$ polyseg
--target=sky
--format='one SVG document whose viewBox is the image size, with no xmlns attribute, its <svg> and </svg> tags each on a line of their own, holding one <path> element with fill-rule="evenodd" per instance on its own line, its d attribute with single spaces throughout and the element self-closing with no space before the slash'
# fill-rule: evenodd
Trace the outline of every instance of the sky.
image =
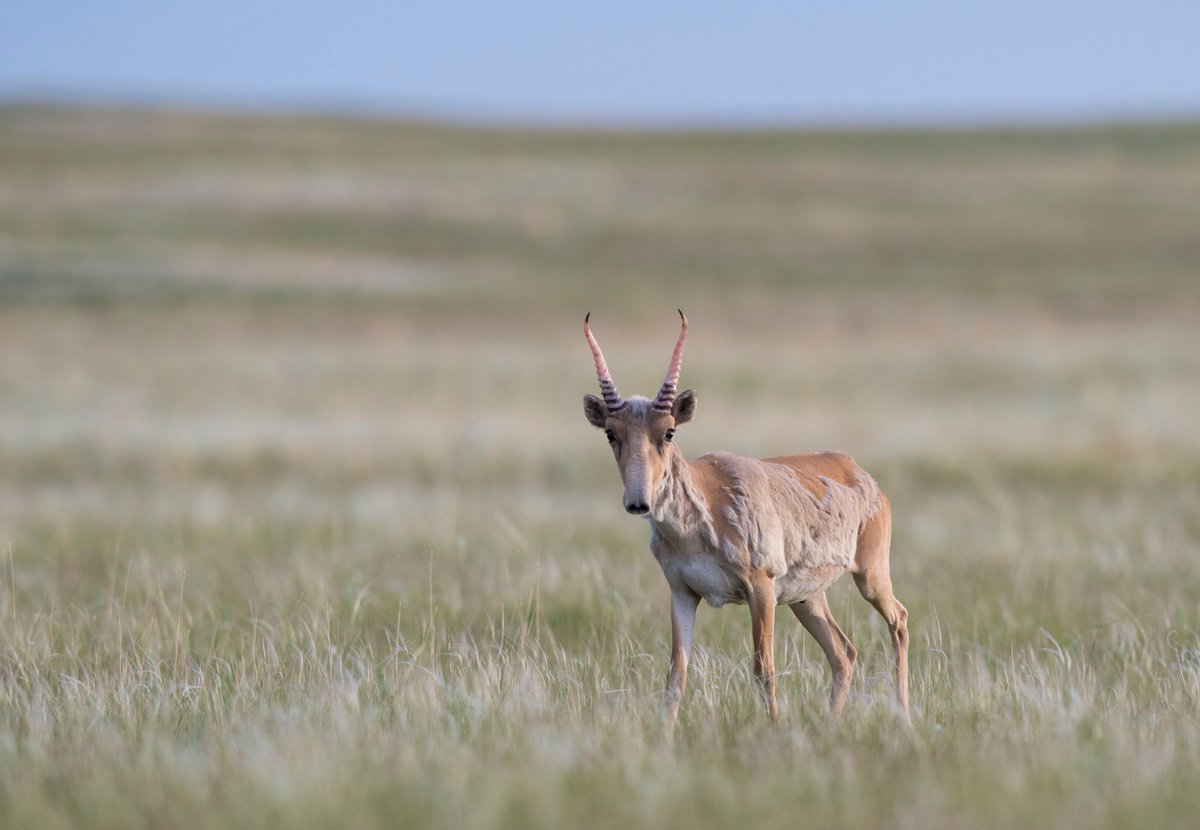
<svg viewBox="0 0 1200 830">
<path fill-rule="evenodd" d="M 797 2 L 550 2 L 366 1 L 137 0 L 8 0 L 0 5 L 0 100 L 55 100 L 262 109 L 355 111 L 467 121 L 673 125 L 734 125 L 957 122 L 965 123 L 1117 120 L 1200 116 L 1200 0 L 1148 0 L 1132 2 L 918 0 Z"/>
</svg>

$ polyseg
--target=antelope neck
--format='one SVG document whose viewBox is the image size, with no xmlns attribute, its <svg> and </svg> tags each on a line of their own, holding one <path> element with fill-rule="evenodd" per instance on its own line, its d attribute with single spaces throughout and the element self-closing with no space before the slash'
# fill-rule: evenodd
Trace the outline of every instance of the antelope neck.
<svg viewBox="0 0 1200 830">
<path fill-rule="evenodd" d="M 682 452 L 672 443 L 670 447 L 670 459 L 655 495 L 653 507 L 648 517 L 658 531 L 669 538 L 678 539 L 688 536 L 698 530 L 708 531 L 704 535 L 711 535 L 712 522 L 708 504 L 693 480 L 691 465 L 683 456 Z"/>
</svg>

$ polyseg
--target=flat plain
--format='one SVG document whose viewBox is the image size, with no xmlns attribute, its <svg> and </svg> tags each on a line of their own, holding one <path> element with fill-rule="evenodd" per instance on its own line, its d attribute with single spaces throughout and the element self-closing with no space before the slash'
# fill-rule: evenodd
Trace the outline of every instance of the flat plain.
<svg viewBox="0 0 1200 830">
<path fill-rule="evenodd" d="M 0 827 L 710 827 L 1193 827 L 1200 804 L 1200 127 L 1189 125 L 887 132 L 651 133 L 484 129 L 354 119 L 12 107 L 0 111 Z M 841 448 L 874 473 L 895 504 L 894 585 L 911 614 L 913 730 L 901 727 L 890 705 L 890 650 L 884 625 L 845 578 L 830 591 L 831 608 L 861 653 L 845 717 L 827 717 L 828 670 L 813 640 L 781 615 L 777 637 L 781 726 L 771 729 L 752 688 L 747 609 L 700 610 L 690 687 L 673 737 L 663 731 L 658 704 L 670 637 L 665 583 L 648 551 L 646 522 L 623 514 L 616 465 L 580 407 L 596 380 L 580 326 L 587 311 L 623 393 L 654 393 L 677 333 L 677 305 L 692 323 L 681 385 L 699 392 L 698 416 L 677 438 L 689 456 L 722 448 L 756 455 Z"/>
</svg>

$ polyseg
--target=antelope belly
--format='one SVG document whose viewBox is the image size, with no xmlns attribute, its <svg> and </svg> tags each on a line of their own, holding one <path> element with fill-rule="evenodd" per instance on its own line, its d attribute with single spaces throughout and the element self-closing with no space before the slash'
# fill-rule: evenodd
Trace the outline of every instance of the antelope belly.
<svg viewBox="0 0 1200 830">
<path fill-rule="evenodd" d="M 809 599 L 823 593 L 843 574 L 847 571 L 848 566 L 840 563 L 831 563 L 819 566 L 794 567 L 775 578 L 777 604 L 788 604 Z"/>
</svg>

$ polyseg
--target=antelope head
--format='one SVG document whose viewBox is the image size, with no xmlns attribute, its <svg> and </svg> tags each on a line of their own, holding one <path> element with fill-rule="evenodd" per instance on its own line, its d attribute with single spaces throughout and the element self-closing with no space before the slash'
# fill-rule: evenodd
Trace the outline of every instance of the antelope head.
<svg viewBox="0 0 1200 830">
<path fill-rule="evenodd" d="M 585 318 L 584 333 L 593 354 L 602 396 L 584 395 L 584 412 L 589 423 L 604 431 L 613 451 L 624 485 L 624 507 L 630 514 L 645 515 L 651 511 L 675 449 L 673 439 L 676 428 L 692 419 L 696 406 L 696 394 L 691 390 L 676 393 L 680 373 L 682 352 L 687 332 L 687 318 L 680 309 L 682 328 L 664 380 L 656 398 L 652 401 L 640 396 L 621 398 L 609 372 L 602 352 L 589 327 L 590 312 Z"/>
</svg>

